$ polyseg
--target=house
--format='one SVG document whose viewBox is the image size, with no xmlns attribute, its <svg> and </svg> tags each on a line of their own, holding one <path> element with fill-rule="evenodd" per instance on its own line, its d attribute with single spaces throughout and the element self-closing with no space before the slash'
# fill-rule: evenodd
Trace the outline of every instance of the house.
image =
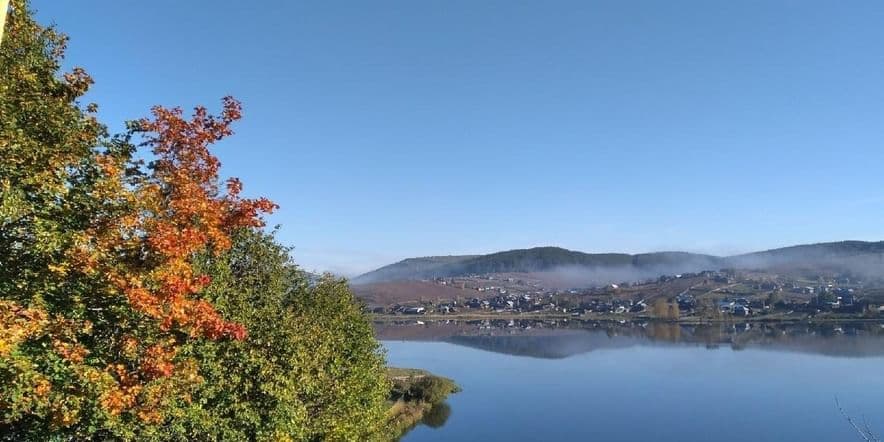
<svg viewBox="0 0 884 442">
<path fill-rule="evenodd" d="M 718 306 L 721 313 L 733 313 L 734 309 L 735 308 L 737 304 L 733 301 L 724 300 L 719 302 Z"/>
<path fill-rule="evenodd" d="M 696 305 L 696 301 L 692 296 L 688 295 L 679 295 L 676 299 L 677 302 L 680 310 L 692 310 Z"/>
<path fill-rule="evenodd" d="M 632 305 L 632 306 L 629 310 L 630 312 L 635 313 L 639 313 L 645 311 L 646 307 L 647 307 L 646 303 L 642 300 L 643 301 L 639 301 Z"/>
<path fill-rule="evenodd" d="M 854 290 L 846 288 L 837 288 L 835 291 L 837 298 L 842 306 L 852 306 L 856 301 L 854 294 Z"/>
<path fill-rule="evenodd" d="M 455 306 L 456 303 L 449 303 L 445 304 L 442 304 L 437 307 L 437 311 L 444 314 L 455 313 L 457 312 L 457 308 Z"/>
<path fill-rule="evenodd" d="M 733 316 L 748 316 L 750 312 L 749 308 L 741 304 L 738 304 L 733 307 L 732 312 Z"/>
<path fill-rule="evenodd" d="M 615 310 L 611 304 L 603 303 L 599 303 L 597 304 L 593 304 L 590 308 L 591 311 L 601 313 L 605 313 L 612 312 Z M 623 311 L 621 313 L 626 311 L 625 307 L 623 307 Z"/>
<path fill-rule="evenodd" d="M 767 281 L 760 284 L 760 289 L 766 291 L 771 291 L 778 290 L 779 286 L 775 283 L 773 282 Z"/>
</svg>

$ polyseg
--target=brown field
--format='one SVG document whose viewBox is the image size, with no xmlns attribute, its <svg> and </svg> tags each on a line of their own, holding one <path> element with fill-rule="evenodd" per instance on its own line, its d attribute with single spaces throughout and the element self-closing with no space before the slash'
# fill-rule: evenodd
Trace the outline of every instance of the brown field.
<svg viewBox="0 0 884 442">
<path fill-rule="evenodd" d="M 400 303 L 405 304 L 411 302 L 416 303 L 426 301 L 434 302 L 459 299 L 470 299 L 476 296 L 477 292 L 471 289 L 464 289 L 457 287 L 445 286 L 426 281 L 397 281 L 389 282 L 354 285 L 353 290 L 357 297 L 363 300 L 370 306 L 386 306 Z"/>
</svg>

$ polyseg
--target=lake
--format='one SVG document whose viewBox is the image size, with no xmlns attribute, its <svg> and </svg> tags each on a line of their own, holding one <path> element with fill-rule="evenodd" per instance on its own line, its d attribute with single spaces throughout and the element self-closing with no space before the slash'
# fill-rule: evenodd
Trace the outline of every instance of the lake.
<svg viewBox="0 0 884 442">
<path fill-rule="evenodd" d="M 786 441 L 791 440 L 840 441 L 862 440 L 836 408 L 835 397 L 848 414 L 860 420 L 864 418 L 878 434 L 884 433 L 884 327 L 875 323 L 807 325 L 736 324 L 705 326 L 647 323 L 602 323 L 523 321 L 490 321 L 423 323 L 408 321 L 396 324 L 376 324 L 377 333 L 386 348 L 390 365 L 425 369 L 455 380 L 463 389 L 402 439 L 406 441 L 480 440 L 485 441 L 580 440 L 629 441 Z"/>
</svg>

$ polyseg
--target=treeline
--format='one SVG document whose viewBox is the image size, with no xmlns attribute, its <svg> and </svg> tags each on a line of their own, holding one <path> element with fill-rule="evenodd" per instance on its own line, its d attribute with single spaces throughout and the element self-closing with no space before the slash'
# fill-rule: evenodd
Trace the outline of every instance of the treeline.
<svg viewBox="0 0 884 442">
<path fill-rule="evenodd" d="M 83 69 L 60 72 L 67 37 L 35 22 L 26 0 L 13 0 L 0 48 L 0 440 L 367 440 L 384 438 L 388 389 L 383 356 L 367 321 L 345 282 L 327 276 L 314 284 L 289 260 L 289 251 L 263 230 L 263 215 L 277 208 L 269 199 L 243 199 L 239 180 L 219 181 L 220 164 L 209 148 L 232 134 L 232 124 L 242 116 L 238 101 L 226 97 L 217 116 L 200 107 L 188 117 L 178 108 L 154 107 L 149 118 L 130 122 L 126 133 L 111 135 L 97 117 L 97 104 L 81 102 L 93 81 Z"/>
</svg>

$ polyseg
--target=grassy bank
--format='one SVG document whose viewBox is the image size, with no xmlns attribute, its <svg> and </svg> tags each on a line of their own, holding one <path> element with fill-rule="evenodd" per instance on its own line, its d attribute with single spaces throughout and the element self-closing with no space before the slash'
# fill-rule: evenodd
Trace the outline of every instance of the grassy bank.
<svg viewBox="0 0 884 442">
<path fill-rule="evenodd" d="M 389 408 L 388 415 L 391 440 L 396 440 L 406 433 L 434 411 L 444 406 L 445 399 L 451 394 L 460 391 L 459 387 L 450 379 L 434 375 L 424 370 L 414 369 L 394 368 L 390 367 L 387 372 L 392 385 L 389 400 Z M 447 415 L 441 418 L 443 423 Z"/>
</svg>

